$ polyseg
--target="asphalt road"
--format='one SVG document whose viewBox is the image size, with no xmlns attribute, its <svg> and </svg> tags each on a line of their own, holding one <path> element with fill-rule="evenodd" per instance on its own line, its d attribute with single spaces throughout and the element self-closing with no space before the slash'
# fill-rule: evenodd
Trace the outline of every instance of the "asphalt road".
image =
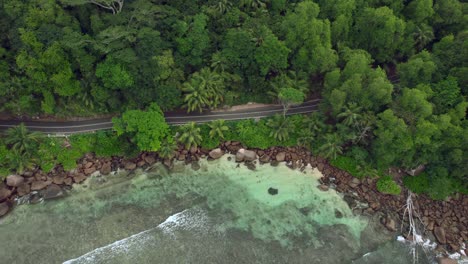
<svg viewBox="0 0 468 264">
<path fill-rule="evenodd" d="M 64 122 L 42 121 L 38 120 L 30 121 L 12 120 L 4 121 L 0 121 L 0 130 L 6 130 L 23 122 L 30 130 L 43 132 L 52 135 L 66 135 L 91 132 L 102 130 L 111 129 L 112 125 L 111 118 L 96 119 L 80 121 L 68 121 Z M 189 122 L 204 123 L 219 119 L 230 120 L 238 120 L 245 119 L 262 118 L 283 112 L 283 106 L 267 106 L 253 109 L 225 112 L 216 112 L 194 113 L 165 113 L 165 117 L 168 124 L 175 125 L 180 125 Z M 319 99 L 306 102 L 296 107 L 291 107 L 286 115 L 309 113 L 318 110 Z"/>
</svg>

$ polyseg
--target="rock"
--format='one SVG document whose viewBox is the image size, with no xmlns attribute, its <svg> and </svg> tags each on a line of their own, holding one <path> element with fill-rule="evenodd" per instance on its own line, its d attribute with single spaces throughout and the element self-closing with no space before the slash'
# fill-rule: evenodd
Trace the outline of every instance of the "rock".
<svg viewBox="0 0 468 264">
<path fill-rule="evenodd" d="M 214 149 L 209 152 L 209 156 L 214 159 L 218 159 L 224 155 L 224 152 L 219 148 L 215 148 L 217 149 Z"/>
<path fill-rule="evenodd" d="M 64 184 L 70 186 L 73 184 L 73 179 L 70 177 L 68 177 L 64 179 Z"/>
<path fill-rule="evenodd" d="M 286 153 L 284 152 L 280 152 L 276 155 L 276 159 L 279 163 L 280 162 L 284 161 L 286 157 Z"/>
<path fill-rule="evenodd" d="M 180 161 L 184 161 L 186 159 L 186 155 L 184 154 L 180 154 L 177 159 Z"/>
<path fill-rule="evenodd" d="M 137 162 L 137 167 L 142 167 L 147 163 L 143 160 L 141 160 Z"/>
<path fill-rule="evenodd" d="M 93 162 L 87 162 L 84 166 L 85 169 L 87 169 L 93 166 Z"/>
<path fill-rule="evenodd" d="M 189 151 L 191 155 L 192 153 L 192 155 L 198 152 L 196 151 L 198 150 L 197 147 L 193 146 L 192 146 Z"/>
<path fill-rule="evenodd" d="M 385 223 L 385 226 L 389 231 L 394 232 L 398 229 L 396 229 L 396 224 L 395 222 L 392 218 L 387 216 Z"/>
<path fill-rule="evenodd" d="M 197 161 L 193 161 L 192 160 L 191 165 L 192 170 L 196 171 L 200 169 L 201 168 L 200 165 Z"/>
<path fill-rule="evenodd" d="M 355 188 L 360 184 L 360 180 L 357 178 L 353 178 L 351 182 L 348 184 L 351 188 Z"/>
<path fill-rule="evenodd" d="M 426 227 L 428 230 L 433 231 L 434 229 L 434 227 L 435 221 L 431 220 L 430 219 Z"/>
<path fill-rule="evenodd" d="M 97 169 L 93 166 L 94 167 L 86 168 L 84 171 L 84 173 L 87 175 L 89 175 L 95 172 L 96 170 Z"/>
<path fill-rule="evenodd" d="M 1 202 L 6 199 L 11 195 L 11 190 L 10 190 L 4 185 L 2 184 L 4 183 L 0 183 L 0 202 Z"/>
<path fill-rule="evenodd" d="M 276 160 L 271 160 L 270 165 L 274 167 L 277 167 L 279 164 L 280 163 Z"/>
<path fill-rule="evenodd" d="M 51 199 L 58 198 L 64 196 L 64 193 L 61 187 L 55 184 L 50 184 L 46 189 L 42 191 L 42 195 L 44 199 Z"/>
<path fill-rule="evenodd" d="M 144 159 L 147 164 L 152 165 L 156 162 L 156 160 L 154 156 L 152 155 L 146 155 Z"/>
<path fill-rule="evenodd" d="M 80 173 L 81 174 L 77 174 L 73 176 L 73 180 L 75 183 L 79 183 L 84 181 L 85 179 L 86 181 L 86 176 Z"/>
<path fill-rule="evenodd" d="M 2 202 L 4 203 L 0 203 L 0 217 L 4 216 L 5 215 L 9 212 L 10 208 L 10 207 L 7 202 Z"/>
<path fill-rule="evenodd" d="M 244 159 L 244 155 L 240 150 L 236 153 L 235 160 L 237 162 L 242 162 Z"/>
<path fill-rule="evenodd" d="M 47 187 L 50 183 L 46 181 L 33 181 L 31 186 L 31 190 L 34 191 L 41 190 Z"/>
<path fill-rule="evenodd" d="M 13 187 L 17 187 L 23 183 L 24 181 L 24 177 L 17 175 L 9 175 L 6 179 L 6 184 L 9 186 Z"/>
<path fill-rule="evenodd" d="M 260 158 L 260 162 L 265 163 L 271 162 L 270 161 L 271 159 L 269 155 L 265 154 L 263 154 Z"/>
<path fill-rule="evenodd" d="M 439 258 L 438 260 L 437 258 L 438 264 L 457 264 L 458 262 L 458 261 L 453 259 L 447 258 Z"/>
<path fill-rule="evenodd" d="M 52 179 L 52 181 L 55 185 L 56 184 L 60 185 L 63 184 L 64 180 L 64 176 L 62 175 L 58 175 L 56 177 L 55 175 Z"/>
<path fill-rule="evenodd" d="M 29 194 L 31 190 L 31 186 L 27 183 L 25 183 L 21 184 L 21 185 L 17 187 L 17 192 L 19 196 L 23 196 Z"/>
<path fill-rule="evenodd" d="M 133 162 L 129 161 L 128 160 L 125 164 L 125 167 L 123 167 L 127 170 L 134 170 L 137 166 L 138 165 Z"/>
<path fill-rule="evenodd" d="M 111 163 L 109 162 L 105 162 L 107 163 L 104 163 L 100 170 L 100 172 L 102 175 L 106 175 L 110 174 L 111 170 L 112 172 Z"/>
<path fill-rule="evenodd" d="M 277 195 L 279 191 L 278 190 L 278 189 L 271 187 L 268 189 L 268 193 L 271 195 Z"/>
<path fill-rule="evenodd" d="M 317 187 L 322 191 L 328 191 L 329 190 L 329 186 L 322 184 Z"/>
<path fill-rule="evenodd" d="M 167 158 L 165 159 L 164 159 L 163 163 L 168 169 L 172 169 L 173 165 L 172 159 Z"/>
<path fill-rule="evenodd" d="M 439 226 L 435 227 L 433 232 L 438 241 L 442 244 L 446 244 L 446 236 L 444 228 L 443 228 Z"/>
<path fill-rule="evenodd" d="M 247 161 L 252 161 L 256 160 L 257 156 L 255 152 L 250 150 L 247 150 L 242 148 L 238 150 L 236 154 L 236 162 Z"/>
</svg>

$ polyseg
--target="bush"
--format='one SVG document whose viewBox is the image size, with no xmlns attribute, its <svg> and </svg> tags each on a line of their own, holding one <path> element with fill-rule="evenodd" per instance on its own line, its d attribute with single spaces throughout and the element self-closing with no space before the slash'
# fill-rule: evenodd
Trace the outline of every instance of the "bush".
<svg viewBox="0 0 468 264">
<path fill-rule="evenodd" d="M 377 183 L 377 189 L 382 193 L 395 195 L 399 195 L 401 192 L 401 187 L 389 176 L 384 176 L 380 178 Z"/>
<path fill-rule="evenodd" d="M 204 148 L 208 149 L 212 149 L 218 147 L 220 142 L 220 138 L 218 137 L 211 138 L 209 134 L 209 133 L 211 129 L 207 124 L 204 124 L 200 126 L 200 133 L 202 137 L 201 147 Z"/>
<path fill-rule="evenodd" d="M 337 158 L 335 159 L 330 160 L 330 164 L 333 166 L 346 171 L 352 175 L 352 176 L 357 177 L 359 178 L 363 176 L 359 171 L 358 168 L 358 164 L 355 159 L 345 156 L 337 156 Z"/>
</svg>

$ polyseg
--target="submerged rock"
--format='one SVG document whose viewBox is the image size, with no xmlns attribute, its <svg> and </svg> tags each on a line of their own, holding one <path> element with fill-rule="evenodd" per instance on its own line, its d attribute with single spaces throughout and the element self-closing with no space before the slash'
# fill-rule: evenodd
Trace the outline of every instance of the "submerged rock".
<svg viewBox="0 0 468 264">
<path fill-rule="evenodd" d="M 10 208 L 10 207 L 7 202 L 2 202 L 4 203 L 0 203 L 0 217 L 5 215 L 9 212 Z"/>
<path fill-rule="evenodd" d="M 279 191 L 278 190 L 278 189 L 271 187 L 268 189 L 268 193 L 271 195 L 277 195 Z"/>
<path fill-rule="evenodd" d="M 64 193 L 61 187 L 55 184 L 50 184 L 46 189 L 42 191 L 42 196 L 45 200 L 50 199 L 58 198 L 64 196 Z"/>
<path fill-rule="evenodd" d="M 200 169 L 201 167 L 199 163 L 197 162 L 199 161 L 193 161 L 192 160 L 191 165 L 192 170 L 196 171 Z"/>
</svg>

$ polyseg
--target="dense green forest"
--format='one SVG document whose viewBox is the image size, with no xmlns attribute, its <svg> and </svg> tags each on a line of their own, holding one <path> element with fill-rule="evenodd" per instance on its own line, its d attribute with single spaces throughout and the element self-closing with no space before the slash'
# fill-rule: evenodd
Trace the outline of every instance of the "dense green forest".
<svg viewBox="0 0 468 264">
<path fill-rule="evenodd" d="M 432 197 L 441 199 L 455 192 L 468 192 L 468 122 L 466 118 L 468 87 L 468 3 L 456 0 L 186 0 L 2 0 L 0 12 L 0 111 L 13 116 L 86 116 L 105 113 L 124 113 L 121 119 L 115 119 L 115 133 L 102 133 L 72 138 L 78 147 L 68 150 L 60 150 L 60 144 L 54 139 L 37 140 L 19 128 L 10 132 L 0 147 L 0 164 L 14 171 L 20 171 L 33 161 L 47 171 L 59 162 L 69 169 L 82 152 L 92 150 L 104 155 L 121 155 L 130 153 L 127 138 L 141 150 L 165 152 L 169 157 L 178 142 L 188 147 L 195 145 L 214 148 L 221 139 L 242 141 L 246 146 L 264 148 L 274 145 L 301 145 L 358 176 L 384 175 L 387 168 L 397 167 L 409 170 L 425 164 L 425 172 L 419 176 L 405 178 L 405 185 L 414 191 L 427 193 Z M 309 116 L 276 117 L 256 123 L 250 120 L 233 123 L 216 122 L 198 127 L 192 124 L 176 128 L 165 125 L 162 111 L 181 109 L 196 111 L 248 102 L 280 102 L 286 105 L 313 98 L 322 98 L 321 110 Z M 31 145 L 23 146 L 29 137 Z"/>
</svg>

